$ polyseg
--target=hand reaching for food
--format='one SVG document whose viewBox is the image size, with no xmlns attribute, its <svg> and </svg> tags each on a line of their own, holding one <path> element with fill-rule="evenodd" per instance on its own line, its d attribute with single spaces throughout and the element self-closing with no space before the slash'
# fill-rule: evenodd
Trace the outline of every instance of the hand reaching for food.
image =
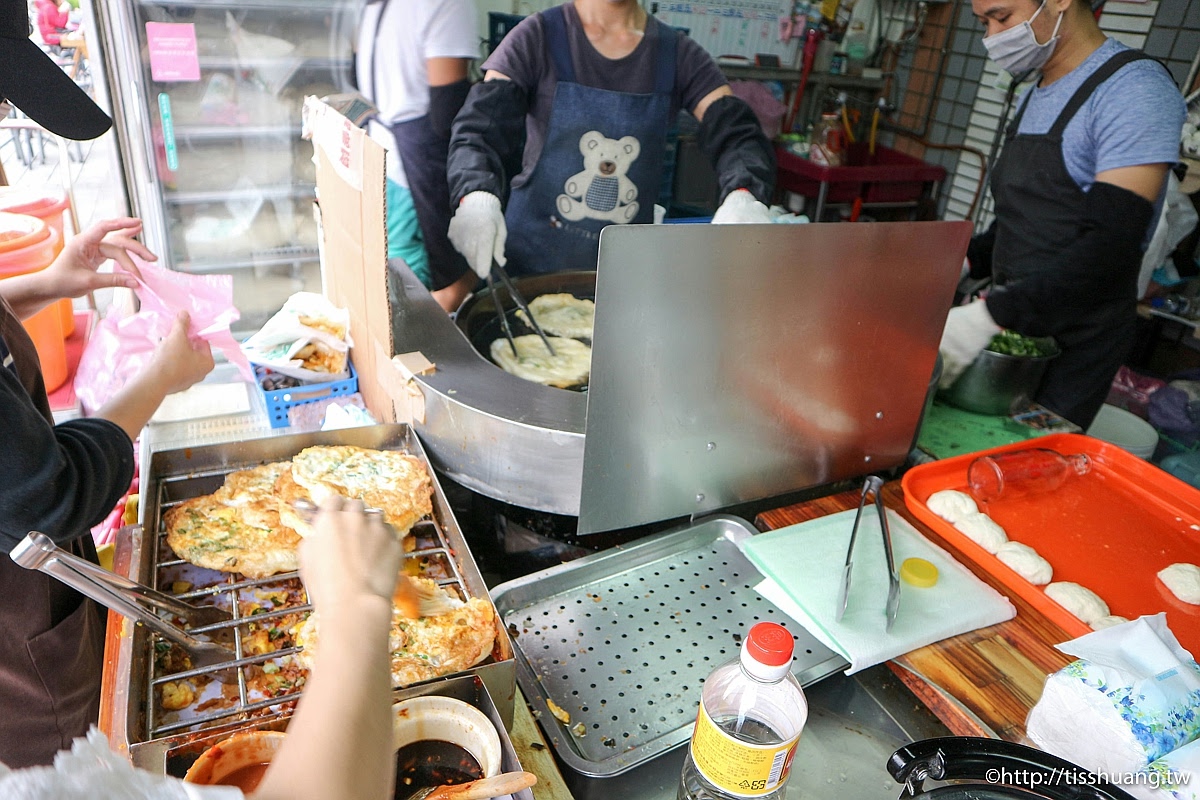
<svg viewBox="0 0 1200 800">
<path fill-rule="evenodd" d="M 382 599 L 390 609 L 402 555 L 401 542 L 377 514 L 365 514 L 361 501 L 344 499 L 332 494 L 321 505 L 313 524 L 313 532 L 300 545 L 301 574 L 310 600 L 322 615 L 331 615 L 365 600 Z"/>
</svg>

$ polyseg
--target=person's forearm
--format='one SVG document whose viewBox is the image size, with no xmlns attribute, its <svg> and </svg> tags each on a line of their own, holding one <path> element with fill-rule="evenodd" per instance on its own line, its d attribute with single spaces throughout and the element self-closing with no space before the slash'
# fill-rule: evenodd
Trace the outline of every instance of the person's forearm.
<svg viewBox="0 0 1200 800">
<path fill-rule="evenodd" d="M 993 289 L 987 298 L 988 310 L 997 324 L 1029 336 L 1055 336 L 1077 324 L 1104 303 L 1126 302 L 1132 307 L 1136 299 L 1137 279 L 1141 261 L 1141 243 L 1153 218 L 1153 204 L 1131 191 L 1098 181 L 1086 195 L 1083 216 L 1074 240 L 1065 242 L 1056 258 L 1048 258 L 1038 271 Z"/>
<path fill-rule="evenodd" d="M 132 441 L 136 439 L 169 392 L 168 387 L 160 372 L 151 365 L 132 378 L 97 412 L 95 416 L 111 421 L 123 429 Z"/>
<path fill-rule="evenodd" d="M 994 219 L 987 230 L 974 236 L 969 242 L 967 255 L 970 266 L 970 277 L 977 280 L 992 277 L 992 261 L 996 237 L 997 224 Z"/>
<path fill-rule="evenodd" d="M 776 167 L 773 149 L 754 113 L 746 103 L 736 96 L 728 95 L 717 99 L 705 111 L 699 130 L 701 148 L 709 158 L 717 175 L 720 190 L 718 199 L 722 203 L 730 193 L 745 188 L 759 201 L 769 205 L 772 199 Z"/>
<path fill-rule="evenodd" d="M 511 80 L 494 79 L 477 84 L 470 90 L 467 100 L 453 123 L 447 163 L 448 182 L 452 207 L 456 207 L 463 197 L 475 191 L 486 191 L 504 200 L 511 179 L 520 169 L 525 136 L 525 120 L 529 105 L 527 94 Z"/>
<path fill-rule="evenodd" d="M 60 299 L 60 295 L 53 291 L 43 271 L 6 278 L 0 282 L 0 297 L 7 301 L 19 319 L 25 320 L 32 316 L 52 302 Z"/>
<path fill-rule="evenodd" d="M 284 743 L 254 795 L 255 800 L 384 800 L 391 797 L 394 772 L 391 715 L 389 696 L 391 685 L 387 630 L 390 626 L 392 610 L 389 599 L 373 597 L 358 600 L 354 607 L 321 614 L 320 651 Z"/>
</svg>

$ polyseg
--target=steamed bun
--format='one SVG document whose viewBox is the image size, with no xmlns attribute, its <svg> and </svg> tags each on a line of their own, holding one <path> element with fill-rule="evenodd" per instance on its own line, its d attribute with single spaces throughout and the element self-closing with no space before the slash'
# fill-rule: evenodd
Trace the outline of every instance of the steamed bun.
<svg viewBox="0 0 1200 800">
<path fill-rule="evenodd" d="M 1109 607 L 1100 597 L 1090 590 L 1076 583 L 1070 582 L 1057 582 L 1047 585 L 1044 591 L 1049 597 L 1079 619 L 1089 625 L 1101 619 L 1110 615 Z"/>
<path fill-rule="evenodd" d="M 979 509 L 972 497 L 965 493 L 953 490 L 943 490 L 931 494 L 926 502 L 928 508 L 940 517 L 953 524 L 973 514 L 979 513 Z"/>
<path fill-rule="evenodd" d="M 1170 591 L 1180 600 L 1186 603 L 1200 605 L 1200 567 L 1189 563 L 1175 563 L 1158 572 L 1157 576 Z"/>
<path fill-rule="evenodd" d="M 1050 563 L 1033 548 L 1027 545 L 1013 541 L 1009 541 L 1002 544 L 998 549 L 995 554 L 1000 561 L 1008 566 L 1033 585 L 1043 585 L 1049 583 L 1052 577 L 1053 571 Z"/>
<path fill-rule="evenodd" d="M 995 554 L 1000 547 L 1008 540 L 1005 530 L 985 513 L 978 512 L 967 516 L 954 523 L 954 527 L 991 554 Z"/>
</svg>

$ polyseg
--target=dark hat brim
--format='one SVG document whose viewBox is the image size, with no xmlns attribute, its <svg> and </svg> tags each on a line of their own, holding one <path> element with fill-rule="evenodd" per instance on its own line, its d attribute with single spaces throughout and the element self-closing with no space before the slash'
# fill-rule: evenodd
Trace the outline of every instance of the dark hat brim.
<svg viewBox="0 0 1200 800">
<path fill-rule="evenodd" d="M 102 135 L 112 126 L 112 120 L 65 72 L 30 39 L 0 37 L 0 94 L 30 118 L 51 132 L 73 140 L 90 140 Z"/>
</svg>

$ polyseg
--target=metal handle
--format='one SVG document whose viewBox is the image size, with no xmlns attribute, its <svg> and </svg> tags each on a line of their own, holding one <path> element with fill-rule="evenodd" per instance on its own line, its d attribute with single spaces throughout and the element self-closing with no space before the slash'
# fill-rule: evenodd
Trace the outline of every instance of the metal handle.
<svg viewBox="0 0 1200 800">
<path fill-rule="evenodd" d="M 836 620 L 840 622 L 847 608 L 852 576 L 854 549 L 864 507 L 870 494 L 874 493 L 874 503 L 879 519 L 885 554 L 889 586 L 888 596 L 885 609 L 886 617 L 886 632 L 890 632 L 897 615 L 900 597 L 899 577 L 896 570 L 890 529 L 881 492 L 885 480 L 875 475 L 868 475 L 865 479 L 852 529 L 844 567 L 840 593 L 836 613 Z"/>
<path fill-rule="evenodd" d="M 91 570 L 81 572 L 78 567 L 81 562 L 89 567 L 94 566 L 60 549 L 46 534 L 34 531 L 14 547 L 10 555 L 13 561 L 24 568 L 38 570 L 55 578 L 91 599 L 140 623 L 193 652 L 202 653 L 217 648 L 228 658 L 233 654 L 226 648 L 215 643 L 201 641 L 141 606 L 110 585 L 107 575 L 98 580 Z"/>
<path fill-rule="evenodd" d="M 212 624 L 197 619 L 201 610 L 179 599 L 155 590 L 110 571 L 60 549 L 57 558 L 66 563 L 74 570 L 94 579 L 108 584 L 117 589 L 132 593 L 148 604 L 185 619 L 191 624 Z M 215 610 L 212 606 L 202 610 L 206 614 Z"/>
<path fill-rule="evenodd" d="M 510 345 L 514 357 L 519 357 L 511 327 L 505 311 L 496 292 L 495 283 L 491 273 L 489 273 L 486 279 L 490 295 L 494 304 L 502 326 L 503 332 Z"/>
<path fill-rule="evenodd" d="M 899 578 L 895 564 L 893 546 L 888 519 L 881 492 L 883 481 L 877 478 L 878 484 L 875 490 L 875 500 L 881 528 L 888 572 L 889 588 L 886 609 L 886 623 L 885 632 L 890 633 L 898 613 L 900 597 L 900 587 Z"/>
</svg>

